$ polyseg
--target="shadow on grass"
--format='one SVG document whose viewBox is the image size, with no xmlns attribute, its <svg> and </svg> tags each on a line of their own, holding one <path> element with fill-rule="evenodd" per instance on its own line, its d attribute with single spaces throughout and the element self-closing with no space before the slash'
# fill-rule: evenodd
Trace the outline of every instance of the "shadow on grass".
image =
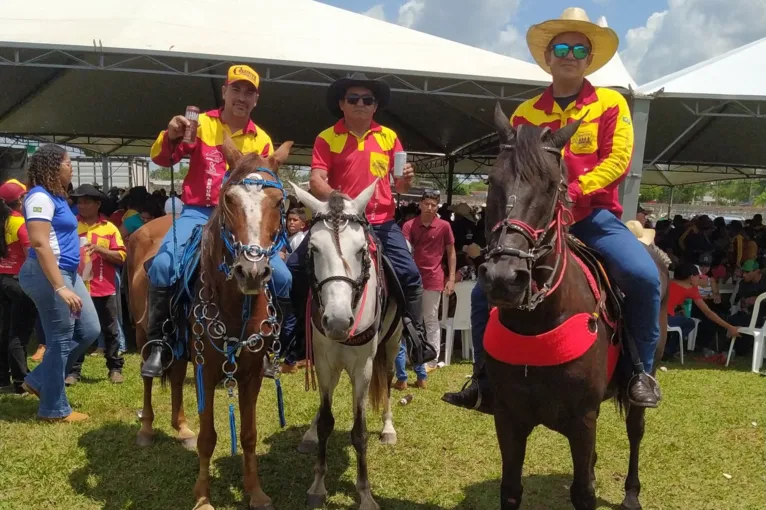
<svg viewBox="0 0 766 510">
<path fill-rule="evenodd" d="M 32 421 L 36 420 L 37 412 L 39 405 L 39 400 L 32 396 L 21 396 L 9 394 L 0 396 L 0 421 L 12 423 L 13 422 L 19 422 Z"/>
</svg>

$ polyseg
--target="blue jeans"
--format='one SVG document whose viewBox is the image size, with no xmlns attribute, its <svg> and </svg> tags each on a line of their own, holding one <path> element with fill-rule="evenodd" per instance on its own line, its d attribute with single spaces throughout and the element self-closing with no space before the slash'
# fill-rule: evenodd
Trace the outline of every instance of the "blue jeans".
<svg viewBox="0 0 766 510">
<path fill-rule="evenodd" d="M 420 273 L 410 252 L 400 227 L 393 221 L 378 225 L 373 225 L 372 228 L 383 246 L 384 252 L 391 262 L 395 273 L 400 283 L 407 302 L 411 300 L 413 296 L 422 295 L 423 291 Z M 294 284 L 292 290 L 292 299 L 293 307 L 300 319 L 304 316 L 309 284 L 308 271 L 306 265 L 306 257 L 310 240 L 310 231 L 299 246 L 289 257 L 287 261 L 287 266 L 294 278 Z M 292 320 L 290 330 L 283 325 L 283 344 L 301 336 L 303 329 L 302 321 Z M 422 309 L 419 318 L 415 317 L 416 322 L 422 322 Z"/>
<path fill-rule="evenodd" d="M 36 305 L 45 334 L 47 350 L 42 362 L 26 377 L 25 382 L 41 394 L 38 415 L 45 418 L 59 418 L 68 416 L 72 411 L 67 399 L 65 391 L 64 379 L 74 363 L 98 337 L 100 330 L 100 323 L 93 303 L 83 281 L 75 271 L 61 271 L 65 285 L 79 296 L 83 305 L 80 319 L 71 318 L 69 308 L 52 287 L 37 260 L 28 258 L 24 264 L 19 275 L 19 283 Z"/>
<path fill-rule="evenodd" d="M 395 362 L 396 377 L 398 381 L 405 382 L 409 379 L 406 370 L 406 359 L 407 355 L 406 351 L 405 340 L 401 338 L 400 347 Z M 424 364 L 412 366 L 414 371 L 415 371 L 418 381 L 427 379 L 427 373 Z"/>
<path fill-rule="evenodd" d="M 214 208 L 187 205 L 166 235 L 158 252 L 152 261 L 148 273 L 149 281 L 156 287 L 170 287 L 175 284 L 179 273 L 178 265 L 186 244 L 190 238 L 194 229 L 199 225 L 204 225 L 208 220 Z M 277 297 L 288 298 L 290 294 L 290 290 L 292 283 L 292 277 L 285 264 L 277 253 L 269 259 L 272 272 L 271 279 L 275 293 Z M 177 253 L 174 253 L 174 244 L 173 233 L 175 229 Z"/>
<path fill-rule="evenodd" d="M 490 308 L 486 294 L 481 286 L 477 284 L 474 287 L 471 294 L 471 323 L 472 341 L 474 352 L 474 364 L 478 367 L 483 366 L 484 358 L 483 339 L 489 317 Z M 488 389 L 489 385 L 485 370 L 481 370 L 476 375 L 479 385 L 482 390 Z"/>
<path fill-rule="evenodd" d="M 681 315 L 668 315 L 668 327 L 680 327 L 682 331 L 682 338 L 678 338 L 678 334 L 669 335 L 666 343 L 665 354 L 675 354 L 679 349 L 680 342 L 694 330 L 696 323 L 692 318 Z"/>
<path fill-rule="evenodd" d="M 648 373 L 652 372 L 655 353 L 659 340 L 660 287 L 659 272 L 655 263 L 644 246 L 613 213 L 603 209 L 595 209 L 590 215 L 572 226 L 570 232 L 588 246 L 600 252 L 610 276 L 624 293 L 624 318 L 627 330 L 635 342 L 643 369 Z"/>
<path fill-rule="evenodd" d="M 119 349 L 120 352 L 127 352 L 126 340 L 123 329 L 120 306 L 121 279 L 121 275 L 120 271 L 116 271 L 115 278 L 115 286 L 118 305 L 118 322 L 117 327 L 118 331 L 117 334 Z M 99 336 L 97 342 L 97 347 L 101 349 L 105 349 L 105 340 L 103 332 Z"/>
</svg>

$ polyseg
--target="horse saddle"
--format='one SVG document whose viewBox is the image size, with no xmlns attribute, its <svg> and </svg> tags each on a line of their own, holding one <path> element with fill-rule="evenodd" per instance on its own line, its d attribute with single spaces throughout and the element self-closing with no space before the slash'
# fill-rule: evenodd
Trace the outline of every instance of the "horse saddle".
<svg viewBox="0 0 766 510">
<path fill-rule="evenodd" d="M 613 343 L 618 344 L 623 331 L 618 325 L 623 305 L 623 294 L 612 280 L 603 264 L 603 257 L 598 251 L 588 247 L 570 233 L 567 237 L 567 243 L 571 252 L 582 265 L 595 296 L 599 301 L 599 310 L 597 311 L 612 328 L 615 332 Z"/>
</svg>

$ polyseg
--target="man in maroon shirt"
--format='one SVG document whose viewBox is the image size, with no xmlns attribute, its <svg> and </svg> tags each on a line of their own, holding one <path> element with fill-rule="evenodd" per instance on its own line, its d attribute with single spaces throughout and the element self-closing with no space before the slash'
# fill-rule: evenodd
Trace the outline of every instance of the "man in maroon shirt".
<svg viewBox="0 0 766 510">
<path fill-rule="evenodd" d="M 421 215 L 406 222 L 403 227 L 403 233 L 410 246 L 423 283 L 423 313 L 428 343 L 432 345 L 436 353 L 436 359 L 429 363 L 434 368 L 438 360 L 440 348 L 440 332 L 438 320 L 438 310 L 442 292 L 449 295 L 454 291 L 456 263 L 455 241 L 450 224 L 437 216 L 440 195 L 438 190 L 425 189 L 420 202 Z M 403 390 L 406 386 L 407 375 L 404 369 L 406 353 L 403 345 L 396 360 L 397 378 L 396 388 Z M 420 367 L 414 367 L 418 376 L 417 387 L 425 386 L 425 371 Z M 441 260 L 446 252 L 448 261 L 448 277 L 446 282 Z"/>
</svg>

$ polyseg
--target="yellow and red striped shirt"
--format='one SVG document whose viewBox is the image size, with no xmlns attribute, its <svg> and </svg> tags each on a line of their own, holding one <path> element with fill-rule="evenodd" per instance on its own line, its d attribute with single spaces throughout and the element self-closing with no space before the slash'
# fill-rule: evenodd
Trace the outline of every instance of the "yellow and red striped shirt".
<svg viewBox="0 0 766 510">
<path fill-rule="evenodd" d="M 631 116 L 626 100 L 619 92 L 605 88 L 595 88 L 586 80 L 578 97 L 563 111 L 553 96 L 552 86 L 541 94 L 521 104 L 511 118 L 511 124 L 515 127 L 524 124 L 546 127 L 557 130 L 582 118 L 582 124 L 563 150 L 563 157 L 567 167 L 571 195 L 575 202 L 571 211 L 576 222 L 589 215 L 594 208 L 603 208 L 611 211 L 619 217 L 622 213 L 622 207 L 619 201 L 618 186 L 628 173 L 632 157 L 634 138 Z"/>
<path fill-rule="evenodd" d="M 186 156 L 190 156 L 189 171 L 184 179 L 181 200 L 185 205 L 211 207 L 217 206 L 221 186 L 228 167 L 222 150 L 225 133 L 229 135 L 236 146 L 243 154 L 255 152 L 265 157 L 272 153 L 272 141 L 267 133 L 249 121 L 245 129 L 232 133 L 227 125 L 222 122 L 221 117 L 222 110 L 212 110 L 199 115 L 196 144 L 178 143 L 174 145 L 167 136 L 167 131 L 162 131 L 152 146 L 151 157 L 155 164 L 166 167 L 177 164 Z"/>
<path fill-rule="evenodd" d="M 116 226 L 107 220 L 105 216 L 101 216 L 98 222 L 90 226 L 78 216 L 78 236 L 87 238 L 90 244 L 97 245 L 112 251 L 119 251 L 124 263 L 126 256 L 125 245 Z M 93 279 L 85 282 L 92 297 L 102 297 L 114 295 L 116 291 L 116 278 L 117 266 L 105 260 L 98 254 L 94 253 L 91 257 Z"/>
<path fill-rule="evenodd" d="M 0 259 L 0 274 L 18 275 L 19 272 L 26 258 L 24 248 L 29 248 L 30 244 L 24 218 L 22 214 L 12 210 L 10 215 L 6 221 L 4 234 L 7 249 L 7 253 L 6 257 Z"/>
</svg>

